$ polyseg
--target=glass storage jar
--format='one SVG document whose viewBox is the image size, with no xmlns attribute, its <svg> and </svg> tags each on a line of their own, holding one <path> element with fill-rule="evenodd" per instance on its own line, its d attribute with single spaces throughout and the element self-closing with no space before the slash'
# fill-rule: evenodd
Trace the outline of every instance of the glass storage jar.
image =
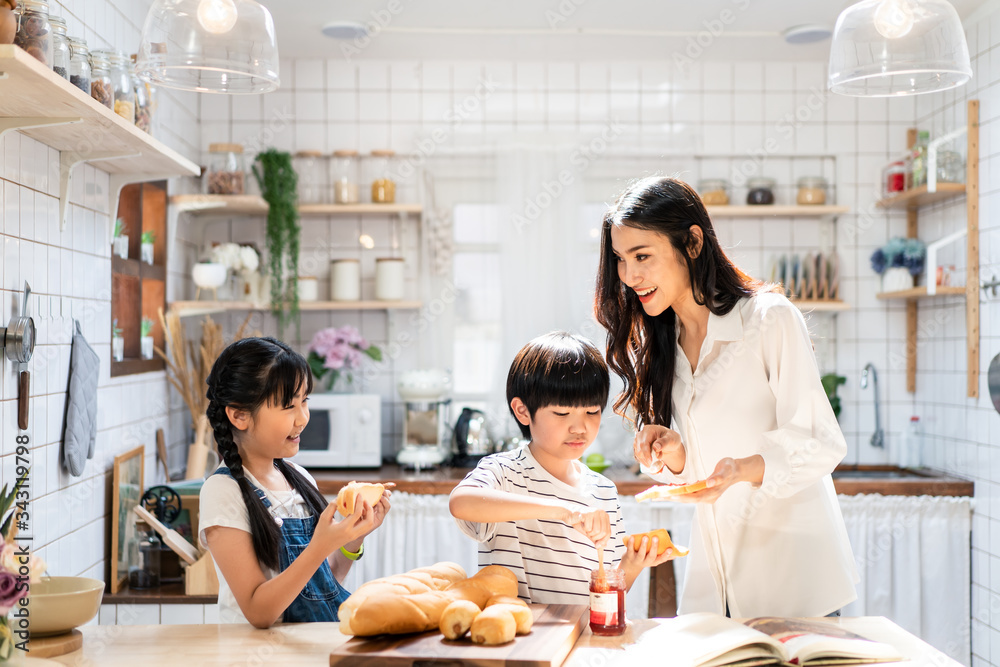
<svg viewBox="0 0 1000 667">
<path fill-rule="evenodd" d="M 961 154 L 955 151 L 938 151 L 937 158 L 936 173 L 938 182 L 947 183 L 965 183 L 965 178 L 966 166 Z"/>
<path fill-rule="evenodd" d="M 154 91 L 152 86 L 138 77 L 134 72 L 134 67 L 137 57 L 134 53 L 131 57 L 133 65 L 131 78 L 134 91 L 135 91 L 135 123 L 138 128 L 149 134 L 152 134 L 152 123 L 154 107 L 153 97 Z"/>
<path fill-rule="evenodd" d="M 698 182 L 698 191 L 705 206 L 712 206 L 729 205 L 730 201 L 730 187 L 729 182 L 724 179 L 703 179 Z"/>
<path fill-rule="evenodd" d="M 298 177 L 298 200 L 300 204 L 324 204 L 327 179 L 327 169 L 326 162 L 321 151 L 313 151 L 300 151 L 295 154 L 293 165 Z"/>
<path fill-rule="evenodd" d="M 52 16 L 49 18 L 52 29 L 52 40 L 53 48 L 52 67 L 53 71 L 64 79 L 69 80 L 70 76 L 69 72 L 70 50 L 67 32 L 67 25 L 62 17 Z"/>
<path fill-rule="evenodd" d="M 797 204 L 802 206 L 811 205 L 822 205 L 826 203 L 828 184 L 825 178 L 821 177 L 800 177 L 797 183 L 798 188 L 796 200 Z"/>
<path fill-rule="evenodd" d="M 773 178 L 758 177 L 748 179 L 748 187 L 749 189 L 746 201 L 748 205 L 773 205 L 775 201 L 774 189 L 776 182 Z"/>
<path fill-rule="evenodd" d="M 114 109 L 114 88 L 111 76 L 111 68 L 108 51 L 95 50 L 90 53 L 91 77 L 91 96 L 97 101 L 110 109 Z"/>
<path fill-rule="evenodd" d="M 48 1 L 43 0 L 22 0 L 14 43 L 44 64 L 51 67 L 53 56 L 52 27 L 50 22 Z"/>
<path fill-rule="evenodd" d="M 352 150 L 339 150 L 334 152 L 330 162 L 330 172 L 333 195 L 332 199 L 335 204 L 357 204 L 359 200 L 359 168 L 358 151 Z"/>
<path fill-rule="evenodd" d="M 240 195 L 245 194 L 246 169 L 243 154 L 243 146 L 239 144 L 223 143 L 214 143 L 209 146 L 209 162 L 205 179 L 205 188 L 206 194 L 219 195 Z"/>
<path fill-rule="evenodd" d="M 393 177 L 395 158 L 395 152 L 391 150 L 376 150 L 371 152 L 369 160 L 369 173 L 371 184 L 371 199 L 373 203 L 394 203 L 396 187 Z"/>
<path fill-rule="evenodd" d="M 895 161 L 886 166 L 883 172 L 883 196 L 891 196 L 905 191 L 906 187 L 906 182 L 907 170 L 905 162 L 901 160 Z"/>
<path fill-rule="evenodd" d="M 145 589 L 154 588 L 160 586 L 161 564 L 161 550 L 160 541 L 157 535 L 145 522 L 139 521 L 136 525 L 136 540 L 130 544 L 128 563 L 129 588 L 134 589 Z"/>
<path fill-rule="evenodd" d="M 114 112 L 131 124 L 135 124 L 135 94 L 131 76 L 131 60 L 122 52 L 113 52 L 109 59 L 111 66 L 111 75 L 114 93 Z"/>
</svg>

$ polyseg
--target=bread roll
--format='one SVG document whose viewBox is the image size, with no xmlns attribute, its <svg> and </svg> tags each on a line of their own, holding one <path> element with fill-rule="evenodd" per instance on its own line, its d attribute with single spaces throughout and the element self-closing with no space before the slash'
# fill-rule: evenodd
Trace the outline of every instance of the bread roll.
<svg viewBox="0 0 1000 667">
<path fill-rule="evenodd" d="M 363 498 L 368 501 L 369 505 L 373 506 L 379 502 L 385 490 L 384 484 L 361 483 L 353 481 L 340 489 L 337 498 L 337 510 L 342 516 L 347 517 L 354 513 L 358 499 Z"/>
<path fill-rule="evenodd" d="M 446 638 L 452 640 L 458 640 L 469 631 L 473 621 L 481 611 L 480 607 L 468 600 L 455 600 L 448 605 L 442 613 L 438 628 Z"/>
<path fill-rule="evenodd" d="M 531 610 L 527 605 L 523 604 L 502 604 L 492 605 L 487 609 L 497 609 L 509 612 L 514 618 L 516 625 L 516 634 L 521 635 L 530 633 L 533 623 L 533 614 Z"/>
<path fill-rule="evenodd" d="M 477 644 L 492 645 L 504 644 L 513 640 L 516 634 L 517 625 L 513 614 L 503 604 L 490 607 L 478 614 L 472 623 L 470 634 L 472 641 Z"/>
<path fill-rule="evenodd" d="M 345 635 L 370 636 L 379 634 L 419 632 L 439 628 L 444 610 L 455 600 L 465 600 L 480 609 L 492 598 L 499 596 L 510 598 L 517 595 L 517 576 L 505 568 L 485 568 L 471 578 L 462 578 L 464 571 L 454 563 L 439 563 L 429 568 L 421 568 L 407 573 L 374 580 L 359 587 L 339 608 L 340 629 Z M 516 622 L 511 612 L 506 612 L 516 629 Z"/>
<path fill-rule="evenodd" d="M 528 604 L 519 598 L 502 595 L 496 595 L 487 600 L 486 607 L 492 606 L 498 604 L 511 604 L 520 605 L 528 609 Z"/>
</svg>

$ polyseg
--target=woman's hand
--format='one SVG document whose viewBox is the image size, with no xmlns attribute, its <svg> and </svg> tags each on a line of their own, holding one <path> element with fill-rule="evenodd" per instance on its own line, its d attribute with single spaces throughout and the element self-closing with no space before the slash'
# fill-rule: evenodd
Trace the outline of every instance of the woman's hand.
<svg viewBox="0 0 1000 667">
<path fill-rule="evenodd" d="M 646 425 L 637 433 L 633 443 L 634 455 L 637 461 L 648 468 L 654 474 L 661 472 L 665 466 L 671 473 L 678 474 L 683 471 L 686 461 L 686 451 L 678 433 L 666 427 L 658 425 Z"/>
<path fill-rule="evenodd" d="M 312 538 L 323 549 L 323 553 L 330 554 L 344 546 L 353 542 L 359 541 L 376 527 L 375 509 L 366 501 L 359 497 L 362 503 L 355 503 L 355 512 L 339 522 L 333 517 L 336 510 L 336 502 L 330 503 L 320 516 Z M 385 497 L 377 503 L 381 505 Z"/>
<path fill-rule="evenodd" d="M 675 496 L 670 499 L 680 502 L 697 502 L 713 504 L 731 486 L 740 482 L 749 482 L 757 486 L 762 482 L 764 469 L 764 460 L 759 454 L 743 459 L 724 458 L 719 461 L 713 473 L 706 480 L 707 488 L 696 492 Z"/>
</svg>

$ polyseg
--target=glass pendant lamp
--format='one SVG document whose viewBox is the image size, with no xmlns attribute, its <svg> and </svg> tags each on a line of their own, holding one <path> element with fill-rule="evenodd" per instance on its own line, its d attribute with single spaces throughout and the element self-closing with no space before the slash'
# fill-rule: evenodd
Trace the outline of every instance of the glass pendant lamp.
<svg viewBox="0 0 1000 667">
<path fill-rule="evenodd" d="M 273 20 L 267 9 L 254 0 L 154 0 L 145 21 L 136 68 L 139 77 L 153 84 L 183 90 L 235 94 L 267 93 L 279 86 L 279 62 Z"/>
<path fill-rule="evenodd" d="M 944 90 L 965 84 L 972 76 L 970 59 L 964 30 L 957 12 L 947 0 L 865 0 L 847 8 L 839 16 L 832 39 L 828 84 L 831 92 L 852 96 L 875 97 L 920 94 Z"/>
</svg>

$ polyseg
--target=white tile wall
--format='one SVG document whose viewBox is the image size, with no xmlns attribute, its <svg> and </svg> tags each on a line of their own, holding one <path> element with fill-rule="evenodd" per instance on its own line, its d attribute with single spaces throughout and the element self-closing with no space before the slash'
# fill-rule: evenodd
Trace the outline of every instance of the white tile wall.
<svg viewBox="0 0 1000 667">
<path fill-rule="evenodd" d="M 153 465 L 155 428 L 169 428 L 166 385 L 162 372 L 112 380 L 109 374 L 111 326 L 111 296 L 108 195 L 109 176 L 89 165 L 79 167 L 74 174 L 67 229 L 60 232 L 58 216 L 59 152 L 16 132 L 7 134 L 0 153 L 3 195 L 0 264 L 3 323 L 20 310 L 20 293 L 25 280 L 32 284 L 32 308 L 39 340 L 30 367 L 32 372 L 30 429 L 32 466 L 31 488 L 34 544 L 52 574 L 105 577 L 110 508 L 107 503 L 113 457 L 142 444 L 146 446 L 146 482 L 152 483 L 163 478 Z M 102 360 L 98 401 L 99 429 L 95 455 L 80 478 L 70 476 L 61 463 L 61 440 L 74 318 L 81 323 L 83 334 Z M 50 3 L 51 12 L 66 18 L 70 34 L 85 38 L 93 49 L 113 47 L 136 51 L 149 0 L 56 0 Z M 198 159 L 201 140 L 195 97 L 159 90 L 155 134 L 188 158 Z M 16 379 L 14 367 L 4 358 L 0 386 L 0 465 L 5 483 L 15 477 Z M 168 442 L 187 440 L 186 429 L 168 430 Z M 180 453 L 177 447 L 171 447 L 176 459 Z"/>
</svg>

